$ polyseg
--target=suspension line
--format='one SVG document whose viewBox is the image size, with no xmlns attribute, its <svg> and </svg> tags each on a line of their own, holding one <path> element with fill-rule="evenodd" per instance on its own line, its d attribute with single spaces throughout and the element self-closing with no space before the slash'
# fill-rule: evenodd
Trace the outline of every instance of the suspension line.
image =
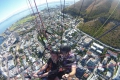
<svg viewBox="0 0 120 80">
<path fill-rule="evenodd" d="M 47 0 L 46 1 L 49 14 L 49 18 L 50 16 L 50 10 L 49 9 Z"/>
<path fill-rule="evenodd" d="M 34 0 L 34 2 L 38 15 L 41 22 L 43 28 L 44 28 L 43 21 L 42 23 L 42 18 L 41 17 L 36 4 L 36 1 Z"/>
<path fill-rule="evenodd" d="M 94 38 L 98 33 L 104 26 L 111 17 L 117 8 L 120 2 L 120 0 L 119 1 L 118 3 L 108 18 L 104 23 L 96 32 L 93 36 Z"/>
</svg>

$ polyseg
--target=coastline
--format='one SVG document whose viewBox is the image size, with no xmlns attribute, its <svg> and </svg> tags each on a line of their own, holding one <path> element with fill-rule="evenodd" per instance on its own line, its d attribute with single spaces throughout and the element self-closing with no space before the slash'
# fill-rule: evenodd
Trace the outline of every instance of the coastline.
<svg viewBox="0 0 120 80">
<path fill-rule="evenodd" d="M 1 25 L 0 30 L 0 34 L 4 33 L 7 28 L 8 28 L 13 24 L 18 21 L 22 18 L 33 13 L 31 12 L 30 8 L 29 8 L 27 9 L 26 9 L 17 13 L 14 14 L 5 20 L 1 22 L 0 23 L 0 27 Z M 56 7 L 60 5 L 60 2 L 58 1 L 54 2 L 50 2 L 49 4 L 49 7 Z M 38 7 L 39 11 L 40 11 L 46 8 L 47 6 L 45 2 L 44 4 L 42 4 L 38 5 Z M 66 1 L 67 6 L 69 4 L 73 4 L 71 2 L 73 1 Z M 36 11 L 35 6 L 33 9 L 35 10 L 36 13 Z"/>
<path fill-rule="evenodd" d="M 24 10 L 14 14 L 8 18 L 1 22 L 0 23 L 0 27 L 1 25 L 0 30 L 0 36 L 5 37 L 3 35 L 7 28 L 8 30 L 11 26 L 24 17 L 29 15 L 33 13 L 30 12 L 30 8 Z M 59 6 L 60 4 L 60 2 L 58 1 L 54 1 L 56 2 L 50 2 L 49 5 L 50 8 Z M 38 5 L 38 7 L 39 11 L 40 11 L 46 8 L 46 6 L 47 8 L 46 3 Z M 0 39 L 0 46 L 4 41 L 6 39 Z M 70 5 L 72 1 L 66 1 L 67 6 L 69 3 Z M 35 6 L 33 9 L 35 10 Z"/>
</svg>

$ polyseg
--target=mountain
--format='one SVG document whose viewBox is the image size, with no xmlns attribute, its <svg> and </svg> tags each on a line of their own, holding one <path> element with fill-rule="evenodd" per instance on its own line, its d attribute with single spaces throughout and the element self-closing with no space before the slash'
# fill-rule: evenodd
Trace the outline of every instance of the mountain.
<svg viewBox="0 0 120 80">
<path fill-rule="evenodd" d="M 81 0 L 72 5 L 64 9 L 64 12 L 76 17 L 77 16 L 82 16 L 80 17 L 84 18 L 84 22 L 79 24 L 78 28 L 83 31 L 96 38 L 100 36 L 104 33 L 112 28 L 119 23 L 120 19 L 120 0 Z M 113 47 L 116 48 L 120 49 L 120 26 L 119 26 L 104 36 L 99 39 L 100 41 Z"/>
<path fill-rule="evenodd" d="M 95 1 L 93 0 L 81 0 L 75 3 L 75 4 L 70 6 L 67 8 L 65 8 L 65 13 L 69 13 L 74 16 L 79 15 L 79 14 L 81 10 L 81 13 L 85 11 L 83 10 L 85 10 L 90 6 L 88 5 L 93 4 L 91 3 Z M 83 1 L 83 2 L 82 3 L 82 1 Z"/>
<path fill-rule="evenodd" d="M 93 16 L 93 19 L 99 17 L 103 17 L 107 18 L 113 11 L 115 12 L 113 13 L 113 14 L 110 19 L 119 20 L 120 20 L 120 5 L 118 5 L 119 1 L 120 0 L 97 0 L 93 2 L 86 10 L 86 14 L 88 15 L 90 13 L 89 18 L 91 17 L 92 18 Z M 115 8 L 117 5 L 117 8 L 116 9 Z M 92 9 L 92 11 L 90 10 Z M 114 11 L 114 10 L 114 9 L 116 10 Z M 91 14 L 90 12 L 91 11 Z"/>
</svg>

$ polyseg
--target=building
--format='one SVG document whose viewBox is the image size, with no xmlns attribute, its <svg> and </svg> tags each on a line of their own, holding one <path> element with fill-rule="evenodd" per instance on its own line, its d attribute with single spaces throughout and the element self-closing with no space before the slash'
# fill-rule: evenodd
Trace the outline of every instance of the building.
<svg viewBox="0 0 120 80">
<path fill-rule="evenodd" d="M 85 70 L 80 68 L 79 66 L 76 70 L 76 74 L 75 74 L 77 78 L 82 79 L 80 78 L 84 75 L 85 71 Z"/>
<path fill-rule="evenodd" d="M 14 61 L 13 60 L 9 60 L 8 63 L 8 68 L 10 69 L 14 68 L 15 64 L 14 66 Z"/>
<path fill-rule="evenodd" d="M 92 41 L 92 39 L 88 37 L 86 37 L 83 42 L 85 47 L 88 47 Z"/>
<path fill-rule="evenodd" d="M 7 48 L 7 44 L 5 43 L 4 42 L 3 47 Z"/>
<path fill-rule="evenodd" d="M 102 62 L 103 65 L 106 65 L 108 61 L 108 60 L 110 57 L 111 56 L 107 55 L 106 56 Z"/>
<path fill-rule="evenodd" d="M 91 58 L 87 61 L 86 65 L 87 63 L 88 70 L 92 72 L 95 68 L 96 64 L 95 65 L 96 61 L 96 60 L 92 58 Z"/>
<path fill-rule="evenodd" d="M 90 74 L 84 73 L 83 77 L 86 79 L 90 76 L 88 75 Z"/>
<path fill-rule="evenodd" d="M 95 46 L 100 49 L 103 50 L 104 48 L 104 47 L 94 42 L 93 41 L 93 46 Z"/>
<path fill-rule="evenodd" d="M 112 77 L 112 73 L 109 71 L 107 71 L 106 77 L 109 78 L 111 78 Z"/>
<path fill-rule="evenodd" d="M 107 54 L 110 54 L 108 55 L 115 57 L 113 58 L 117 58 L 117 53 L 114 52 L 110 50 L 107 50 Z"/>
<path fill-rule="evenodd" d="M 8 60 L 12 60 L 13 56 L 11 55 L 7 57 Z"/>
<path fill-rule="evenodd" d="M 113 73 L 114 71 L 114 67 L 116 66 L 116 62 L 113 60 L 111 60 L 107 66 L 108 70 Z"/>
<path fill-rule="evenodd" d="M 120 80 L 120 64 L 118 64 L 118 69 L 116 73 L 113 77 L 112 79 L 115 80 Z"/>
<path fill-rule="evenodd" d="M 99 71 L 103 72 L 104 71 L 103 64 L 99 63 L 98 66 L 98 71 Z"/>
<path fill-rule="evenodd" d="M 96 50 L 96 47 L 92 46 L 90 48 L 94 50 Z"/>
<path fill-rule="evenodd" d="M 102 54 L 104 47 L 94 42 L 93 42 L 92 46 L 90 48 L 96 52 L 100 54 Z"/>
<path fill-rule="evenodd" d="M 90 80 L 98 80 L 98 75 L 95 74 Z"/>
</svg>

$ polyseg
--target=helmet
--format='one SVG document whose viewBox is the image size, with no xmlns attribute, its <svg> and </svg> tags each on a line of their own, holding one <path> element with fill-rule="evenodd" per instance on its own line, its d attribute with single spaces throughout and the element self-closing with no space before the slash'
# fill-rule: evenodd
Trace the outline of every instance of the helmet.
<svg viewBox="0 0 120 80">
<path fill-rule="evenodd" d="M 71 51 L 71 47 L 67 44 L 62 44 L 60 47 L 60 52 L 64 52 L 67 53 Z"/>
</svg>

